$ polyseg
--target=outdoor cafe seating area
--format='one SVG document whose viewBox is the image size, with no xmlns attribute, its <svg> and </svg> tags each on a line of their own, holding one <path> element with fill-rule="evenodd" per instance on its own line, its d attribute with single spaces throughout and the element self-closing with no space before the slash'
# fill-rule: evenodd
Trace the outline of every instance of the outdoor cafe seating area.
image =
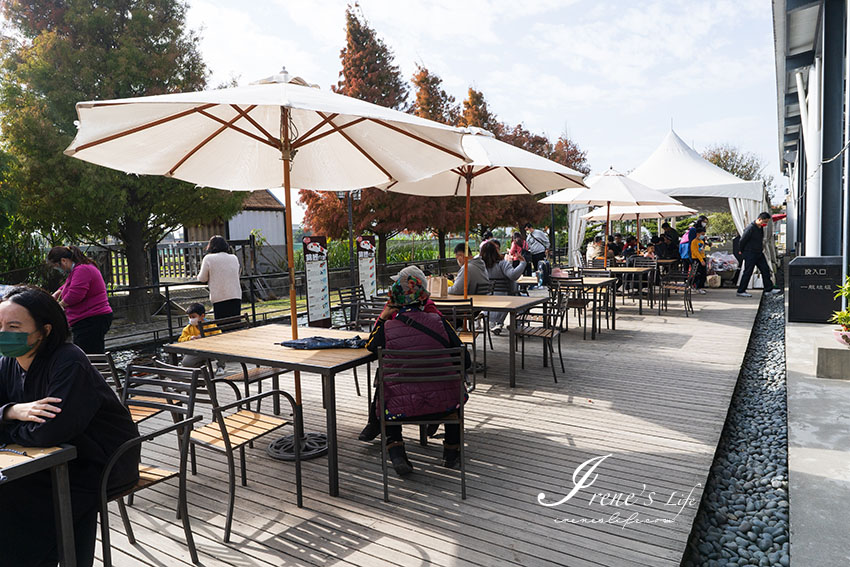
<svg viewBox="0 0 850 567">
<path fill-rule="evenodd" d="M 392 474 L 382 481 L 381 444 L 356 440 L 365 419 L 378 363 L 371 353 L 356 350 L 295 351 L 278 345 L 290 335 L 288 325 L 269 325 L 234 330 L 193 342 L 192 350 L 227 360 L 228 373 L 276 362 L 280 390 L 293 393 L 293 371 L 301 371 L 302 413 L 286 402 L 275 416 L 271 378 L 250 385 L 249 407 L 236 402 L 246 394 L 241 378 L 217 386 L 218 398 L 210 400 L 211 387 L 197 389 L 208 403 L 195 403 L 197 417 L 188 451 L 162 436 L 145 443 L 142 461 L 155 470 L 175 470 L 185 477 L 185 494 L 177 481 L 152 483 L 125 505 L 110 508 L 110 543 L 114 565 L 192 564 L 184 523 L 174 515 L 184 496 L 192 541 L 202 565 L 246 565 L 285 564 L 455 564 L 456 559 L 472 565 L 557 562 L 577 565 L 671 565 L 678 565 L 696 507 L 684 507 L 675 523 L 667 525 L 602 526 L 590 539 L 587 527 L 557 520 L 596 517 L 600 512 L 585 498 L 551 509 L 538 504 L 539 492 L 558 500 L 570 489 L 573 470 L 590 457 L 612 453 L 617 479 L 601 479 L 597 493 L 621 484 L 664 492 L 686 491 L 705 479 L 737 372 L 734 360 L 713 364 L 709 373 L 697 372 L 687 344 L 695 329 L 727 329 L 720 341 L 740 359 L 755 309 L 734 304 L 731 290 L 712 295 L 713 302 L 697 304 L 699 323 L 677 311 L 638 310 L 638 294 L 615 292 L 617 277 L 585 276 L 580 271 L 554 278 L 549 288 L 528 290 L 528 296 L 469 296 L 477 309 L 509 309 L 518 338 L 474 333 L 478 354 L 487 353 L 487 374 L 469 380 L 470 399 L 463 410 L 465 495 L 462 499 L 461 469 L 445 469 L 439 465 L 440 439 L 427 439 L 414 428 L 405 430 L 415 473 L 401 479 Z M 270 458 L 266 449 L 277 437 L 291 435 L 296 416 L 303 417 L 303 431 L 328 434 L 328 455 L 294 462 Z M 301 335 L 347 336 L 368 331 L 367 319 L 381 300 L 359 299 L 345 307 L 339 330 L 303 327 Z M 104 373 L 116 372 L 122 393 L 130 399 L 144 396 L 142 381 L 166 380 L 172 368 L 160 363 L 127 370 L 101 365 Z M 168 409 L 141 402 L 135 415 L 142 431 L 166 428 L 174 423 Z M 553 345 L 532 338 L 548 325 L 558 325 Z M 659 502 L 636 511 L 659 516 L 668 511 Z M 596 341 L 583 332 L 588 313 L 596 325 Z M 196 385 L 206 371 L 187 371 Z M 165 351 L 187 351 L 174 344 Z M 557 317 L 539 317 L 555 309 Z M 218 444 L 222 452 L 206 450 Z"/>
</svg>

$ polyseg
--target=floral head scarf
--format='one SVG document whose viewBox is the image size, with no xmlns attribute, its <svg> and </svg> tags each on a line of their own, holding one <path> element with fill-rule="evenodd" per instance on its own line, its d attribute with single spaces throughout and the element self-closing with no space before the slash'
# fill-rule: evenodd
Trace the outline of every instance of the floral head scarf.
<svg viewBox="0 0 850 567">
<path fill-rule="evenodd" d="M 414 275 L 407 275 L 394 282 L 390 288 L 389 294 L 391 303 L 400 306 L 404 306 L 419 302 L 423 305 L 431 295 L 426 288 L 426 282 Z"/>
</svg>

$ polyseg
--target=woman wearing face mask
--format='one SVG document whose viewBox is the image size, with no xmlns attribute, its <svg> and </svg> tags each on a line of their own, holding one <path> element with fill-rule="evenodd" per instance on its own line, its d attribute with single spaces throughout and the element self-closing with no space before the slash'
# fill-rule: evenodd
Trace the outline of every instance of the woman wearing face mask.
<svg viewBox="0 0 850 567">
<path fill-rule="evenodd" d="M 105 336 L 112 323 L 113 313 L 108 301 L 105 283 L 96 265 L 75 246 L 56 246 L 49 251 L 47 261 L 68 274 L 66 281 L 53 295 L 64 309 L 73 334 L 73 342 L 88 354 L 103 353 Z"/>
<path fill-rule="evenodd" d="M 20 286 L 7 291 L 0 304 L 0 443 L 16 443 L 24 446 L 47 447 L 69 442 L 77 448 L 78 457 L 69 463 L 69 471 L 77 564 L 85 567 L 93 564 L 101 474 L 110 457 L 120 445 L 139 434 L 129 414 L 112 390 L 78 347 L 67 343 L 69 331 L 65 316 L 55 299 L 39 288 Z M 44 472 L 0 485 L 0 545 L 3 551 L 2 563 L 10 565 L 55 565 L 58 560 L 50 475 Z M 108 481 L 109 494 L 120 494 L 138 482 L 139 448 L 120 458 Z"/>
</svg>

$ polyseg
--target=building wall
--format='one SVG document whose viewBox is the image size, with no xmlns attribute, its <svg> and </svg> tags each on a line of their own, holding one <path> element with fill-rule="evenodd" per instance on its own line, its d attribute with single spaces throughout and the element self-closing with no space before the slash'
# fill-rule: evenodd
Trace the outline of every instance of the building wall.
<svg viewBox="0 0 850 567">
<path fill-rule="evenodd" d="M 259 230 L 270 245 L 285 245 L 284 229 L 285 223 L 283 211 L 242 211 L 232 218 L 229 222 L 230 239 L 235 240 L 249 239 L 252 230 Z"/>
</svg>

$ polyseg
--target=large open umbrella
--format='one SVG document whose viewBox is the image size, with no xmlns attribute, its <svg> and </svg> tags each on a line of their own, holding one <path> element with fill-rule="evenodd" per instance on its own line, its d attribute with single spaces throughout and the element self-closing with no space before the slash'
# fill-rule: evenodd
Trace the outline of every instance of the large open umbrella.
<svg viewBox="0 0 850 567">
<path fill-rule="evenodd" d="M 607 260 L 610 214 L 612 205 L 617 206 L 670 205 L 681 205 L 680 202 L 633 180 L 621 174 L 611 168 L 601 175 L 590 178 L 586 181 L 589 188 L 580 194 L 573 197 L 572 204 L 601 205 L 606 206 L 606 214 L 605 237 L 603 255 L 605 268 L 607 265 Z"/>
<path fill-rule="evenodd" d="M 461 130 L 310 86 L 300 78 L 291 78 L 284 68 L 281 73 L 244 87 L 113 100 L 81 102 L 76 105 L 79 120 L 77 135 L 65 153 L 76 158 L 129 173 L 173 177 L 204 186 L 230 190 L 249 190 L 277 187 L 285 188 L 286 240 L 290 290 L 290 310 L 293 339 L 298 337 L 292 226 L 291 189 L 352 190 L 397 180 L 412 181 L 468 162 L 462 150 Z M 295 372 L 296 403 L 301 406 L 300 374 Z"/>
<path fill-rule="evenodd" d="M 609 208 L 604 207 L 600 207 L 586 214 L 582 215 L 582 219 L 593 222 L 598 222 L 607 220 L 611 221 L 636 220 L 638 239 L 638 249 L 640 249 L 640 221 L 648 219 L 661 219 L 671 217 L 688 216 L 693 215 L 698 211 L 681 205 L 647 205 L 643 206 L 613 206 Z"/>
<path fill-rule="evenodd" d="M 469 253 L 470 198 L 474 196 L 503 196 L 523 194 L 536 194 L 569 187 L 584 187 L 582 173 L 512 145 L 496 140 L 492 133 L 478 128 L 468 128 L 462 142 L 463 148 L 471 163 L 449 168 L 430 177 L 413 182 L 394 181 L 380 186 L 390 191 L 423 196 L 466 196 L 465 237 L 466 257 Z M 468 296 L 468 266 L 465 258 L 464 265 L 464 298 Z"/>
</svg>

